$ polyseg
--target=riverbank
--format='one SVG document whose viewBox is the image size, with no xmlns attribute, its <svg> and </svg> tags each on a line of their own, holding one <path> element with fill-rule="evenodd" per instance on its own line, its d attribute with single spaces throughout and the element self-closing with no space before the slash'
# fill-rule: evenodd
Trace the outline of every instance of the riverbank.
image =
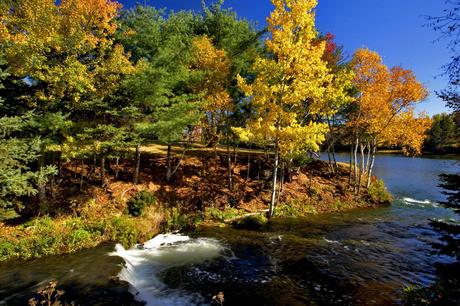
<svg viewBox="0 0 460 306">
<path fill-rule="evenodd" d="M 271 157 L 255 151 L 236 151 L 232 157 L 232 191 L 227 184 L 227 156 L 221 152 L 205 151 L 194 151 L 190 157 L 184 159 L 173 181 L 168 184 L 163 177 L 166 161 L 163 154 L 146 148 L 143 153 L 140 183 L 135 185 L 127 181 L 134 169 L 129 160 L 121 168 L 124 172 L 110 167 L 106 174 L 107 182 L 103 188 L 89 177 L 83 177 L 89 170 L 77 164 L 65 163 L 59 183 L 54 186 L 53 194 L 59 194 L 48 203 L 54 212 L 59 210 L 59 214 L 34 217 L 27 220 L 19 219 L 0 222 L 0 261 L 38 258 L 42 256 L 71 253 L 82 249 L 94 247 L 104 242 L 120 242 L 127 248 L 150 239 L 157 234 L 174 230 L 191 229 L 204 224 L 225 224 L 226 221 L 265 210 L 270 197 L 270 161 L 266 159 Z M 297 167 L 285 173 L 275 217 L 296 217 L 348 210 L 356 208 L 374 207 L 390 203 L 390 198 L 381 182 L 375 179 L 370 190 L 363 190 L 359 196 L 355 195 L 348 182 L 349 175 L 348 168 L 342 164 L 336 174 L 331 173 L 326 162 L 315 161 L 305 166 Z M 83 192 L 77 186 L 82 186 L 83 178 Z"/>
<path fill-rule="evenodd" d="M 418 157 L 425 158 L 445 159 L 454 160 L 460 160 L 460 154 L 458 151 L 445 153 L 435 152 L 423 151 L 421 156 Z M 403 150 L 397 149 L 380 149 L 382 150 L 378 150 L 377 154 L 380 155 L 390 155 L 401 156 L 405 156 Z M 349 151 L 340 151 L 336 153 L 346 154 L 349 154 Z"/>
</svg>

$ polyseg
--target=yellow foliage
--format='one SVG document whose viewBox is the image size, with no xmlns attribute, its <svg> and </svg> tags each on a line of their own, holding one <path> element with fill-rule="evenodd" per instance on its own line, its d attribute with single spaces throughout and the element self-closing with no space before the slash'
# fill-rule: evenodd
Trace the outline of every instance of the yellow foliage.
<svg viewBox="0 0 460 306">
<path fill-rule="evenodd" d="M 204 95 L 204 112 L 207 114 L 203 117 L 202 124 L 206 133 L 206 137 L 210 140 L 211 144 L 215 144 L 219 137 L 218 133 L 219 127 L 225 119 L 227 113 L 233 109 L 233 105 L 232 100 L 226 88 L 228 87 L 230 81 L 231 63 L 225 51 L 216 48 L 207 36 L 202 36 L 193 40 L 193 56 L 192 67 L 200 76 L 199 82 L 194 87 L 194 91 Z"/>
<path fill-rule="evenodd" d="M 413 156 L 421 154 L 427 130 L 431 127 L 432 121 L 430 117 L 423 113 L 415 117 L 412 109 L 411 109 L 398 115 L 395 119 L 384 138 L 387 145 L 399 145 L 403 150 L 404 154 Z"/>
<path fill-rule="evenodd" d="M 225 51 L 215 48 L 211 40 L 206 35 L 193 40 L 193 48 L 194 52 L 193 61 L 193 68 L 202 73 L 202 78 L 195 88 L 196 92 L 206 92 L 205 98 L 206 102 L 205 109 L 208 111 L 229 110 L 232 106 L 230 97 L 226 89 L 226 85 L 228 84 L 231 66 L 230 61 L 227 56 Z"/>
<path fill-rule="evenodd" d="M 37 82 L 42 82 L 46 84 L 46 90 L 37 90 L 35 97 L 38 101 L 47 102 L 59 100 L 65 97 L 72 103 L 78 103 L 82 97 L 88 94 L 103 95 L 113 88 L 113 84 L 117 82 L 120 75 L 132 72 L 132 67 L 121 46 L 114 46 L 112 36 L 117 28 L 115 20 L 120 6 L 116 1 L 98 0 L 63 0 L 59 2 L 52 0 L 20 0 L 12 2 L 13 9 L 7 5 L 0 6 L 0 39 L 2 43 L 11 73 L 18 77 L 28 77 Z"/>
<path fill-rule="evenodd" d="M 359 92 L 357 100 L 357 111 L 348 123 L 359 136 L 372 139 L 378 144 L 386 143 L 394 144 L 404 142 L 411 148 L 411 152 L 420 153 L 421 145 L 423 141 L 426 121 L 421 118 L 415 120 L 411 106 L 425 99 L 428 94 L 426 89 L 416 78 L 412 71 L 397 67 L 389 69 L 383 64 L 382 59 L 377 53 L 367 49 L 359 49 L 355 54 L 352 62 L 352 66 L 355 73 L 354 83 Z M 411 124 L 415 125 L 411 133 L 412 141 L 407 140 L 407 127 Z"/>
<path fill-rule="evenodd" d="M 239 75 L 237 79 L 240 88 L 250 99 L 256 114 L 252 119 L 248 121 L 245 129 L 234 129 L 241 139 L 246 141 L 250 140 L 262 144 L 275 144 L 283 156 L 311 150 L 316 151 L 325 138 L 326 126 L 321 123 L 313 123 L 309 120 L 305 120 L 306 116 L 324 112 L 325 101 L 329 99 L 339 99 L 342 94 L 333 88 L 340 83 L 350 83 L 349 76 L 344 75 L 335 79 L 323 58 L 326 43 L 317 41 L 318 34 L 315 25 L 314 9 L 318 2 L 314 0 L 272 0 L 275 8 L 268 20 L 268 27 L 272 37 L 266 40 L 267 49 L 274 56 L 267 58 L 258 58 L 255 62 L 253 68 L 257 75 L 253 83 L 248 83 Z"/>
</svg>

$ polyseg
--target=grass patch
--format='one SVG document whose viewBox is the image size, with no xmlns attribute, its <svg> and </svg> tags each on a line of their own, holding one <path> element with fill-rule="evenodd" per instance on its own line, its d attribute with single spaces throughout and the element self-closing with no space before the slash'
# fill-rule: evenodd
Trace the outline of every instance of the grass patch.
<svg viewBox="0 0 460 306">
<path fill-rule="evenodd" d="M 120 243 L 127 248 L 131 247 L 137 243 L 150 239 L 155 234 L 159 232 L 160 224 L 163 218 L 160 214 L 152 209 L 147 209 L 141 217 L 133 217 L 126 215 L 114 215 L 101 219 L 90 219 L 72 216 L 55 219 L 46 216 L 37 218 L 13 228 L 0 228 L 2 233 L 0 240 L 0 261 L 19 259 L 27 260 L 50 255 L 68 254 L 83 249 L 95 247 L 100 243 L 108 241 Z"/>
<path fill-rule="evenodd" d="M 205 211 L 204 215 L 204 219 L 207 220 L 220 222 L 224 222 L 228 220 L 234 219 L 244 215 L 245 212 L 242 210 L 234 208 L 228 208 L 223 210 L 216 208 L 207 208 Z"/>
<path fill-rule="evenodd" d="M 281 203 L 275 207 L 275 212 L 274 210 L 275 217 L 299 217 L 318 213 L 315 206 L 300 200 L 296 199 L 286 203 Z"/>
<path fill-rule="evenodd" d="M 386 187 L 383 180 L 377 180 L 373 182 L 372 183 L 367 190 L 367 194 L 368 194 L 370 200 L 375 203 L 386 204 L 390 204 L 393 200 L 392 196 L 391 195 L 386 188 Z"/>
<path fill-rule="evenodd" d="M 237 229 L 256 230 L 260 230 L 264 228 L 267 224 L 268 220 L 265 216 L 261 214 L 256 214 L 258 215 L 251 215 L 237 220 L 232 223 L 233 227 Z"/>
<path fill-rule="evenodd" d="M 195 229 L 197 225 L 203 221 L 203 217 L 199 214 L 191 214 L 183 213 L 178 207 L 172 207 L 174 208 L 166 209 L 164 213 L 165 217 L 162 227 L 162 232 L 169 232 L 185 230 L 191 230 Z"/>
</svg>

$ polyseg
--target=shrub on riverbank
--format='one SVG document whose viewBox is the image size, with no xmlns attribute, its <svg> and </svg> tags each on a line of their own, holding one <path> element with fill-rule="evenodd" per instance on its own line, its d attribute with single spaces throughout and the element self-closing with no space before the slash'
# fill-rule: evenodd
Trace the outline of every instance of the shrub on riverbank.
<svg viewBox="0 0 460 306">
<path fill-rule="evenodd" d="M 136 217 L 140 216 L 143 212 L 145 208 L 155 203 L 156 199 L 154 194 L 148 191 L 141 191 L 137 193 L 127 202 L 127 207 L 129 215 Z"/>
<path fill-rule="evenodd" d="M 298 199 L 295 199 L 287 203 L 281 203 L 276 207 L 275 212 L 275 217 L 299 217 L 318 213 L 315 207 L 309 203 L 304 202 Z"/>
<path fill-rule="evenodd" d="M 238 229 L 255 230 L 259 230 L 265 227 L 268 221 L 266 217 L 264 215 L 260 214 L 255 214 L 257 215 L 252 215 L 244 217 L 233 222 L 233 227 Z"/>
<path fill-rule="evenodd" d="M 383 180 L 377 180 L 373 182 L 372 182 L 368 189 L 367 188 L 367 193 L 370 200 L 375 203 L 384 204 L 390 204 L 393 200 L 392 196 L 391 195 L 386 188 L 386 187 Z"/>
<path fill-rule="evenodd" d="M 110 241 L 121 243 L 127 248 L 132 246 L 136 243 L 150 239 L 159 231 L 159 227 L 162 220 L 162 216 L 152 209 L 145 212 L 141 217 L 135 218 L 126 215 L 112 216 L 102 219 L 92 219 L 81 217 L 65 217 L 54 219 L 48 216 L 36 218 L 19 226 L 13 227 L 2 226 L 1 231 L 3 235 L 0 238 L 0 261 L 4 261 L 14 259 L 32 259 L 50 255 L 55 255 L 71 253 L 82 249 L 94 247 L 103 242 Z"/>
</svg>

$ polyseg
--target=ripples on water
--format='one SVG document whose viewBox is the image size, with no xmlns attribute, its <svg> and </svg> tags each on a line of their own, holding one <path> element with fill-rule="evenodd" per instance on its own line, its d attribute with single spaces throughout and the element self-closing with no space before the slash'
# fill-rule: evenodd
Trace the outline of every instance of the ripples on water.
<svg viewBox="0 0 460 306">
<path fill-rule="evenodd" d="M 430 201 L 400 198 L 392 207 L 372 210 L 362 210 L 303 219 L 285 219 L 275 220 L 267 231 L 255 232 L 213 228 L 192 234 L 198 238 L 176 235 L 158 236 L 142 248 L 126 251 L 119 246 L 115 254 L 125 259 L 127 265 L 120 274 L 121 278 L 131 283 L 134 294 L 149 305 L 202 305 L 209 304 L 213 295 L 220 291 L 226 292 L 226 305 L 308 305 L 314 303 L 321 305 L 390 305 L 398 303 L 398 298 L 404 285 L 427 285 L 434 281 L 433 261 L 444 261 L 448 259 L 434 256 L 429 244 L 437 240 L 437 234 L 429 227 L 428 218 L 436 211 L 437 215 L 450 214 Z"/>
<path fill-rule="evenodd" d="M 220 228 L 204 229 L 189 236 L 171 234 L 158 236 L 144 245 L 131 250 L 125 250 L 119 245 L 113 253 L 113 246 L 106 246 L 69 256 L 49 258 L 27 263 L 15 263 L 0 266 L 0 305 L 14 305 L 26 299 L 38 286 L 40 281 L 56 278 L 81 305 L 93 305 L 96 300 L 99 305 L 132 305 L 122 284 L 107 281 L 108 277 L 116 274 L 130 285 L 130 290 L 138 300 L 151 305 L 212 305 L 212 296 L 221 291 L 225 292 L 225 305 L 398 305 L 402 288 L 406 285 L 427 285 L 434 281 L 434 263 L 450 261 L 432 253 L 431 244 L 439 238 L 429 224 L 429 219 L 458 220 L 456 216 L 436 203 L 444 198 L 437 187 L 437 174 L 459 170 L 454 161 L 401 158 L 403 157 L 378 156 L 375 174 L 383 178 L 397 199 L 391 207 L 353 211 L 296 219 L 275 219 L 265 232 L 254 232 Z"/>
</svg>

